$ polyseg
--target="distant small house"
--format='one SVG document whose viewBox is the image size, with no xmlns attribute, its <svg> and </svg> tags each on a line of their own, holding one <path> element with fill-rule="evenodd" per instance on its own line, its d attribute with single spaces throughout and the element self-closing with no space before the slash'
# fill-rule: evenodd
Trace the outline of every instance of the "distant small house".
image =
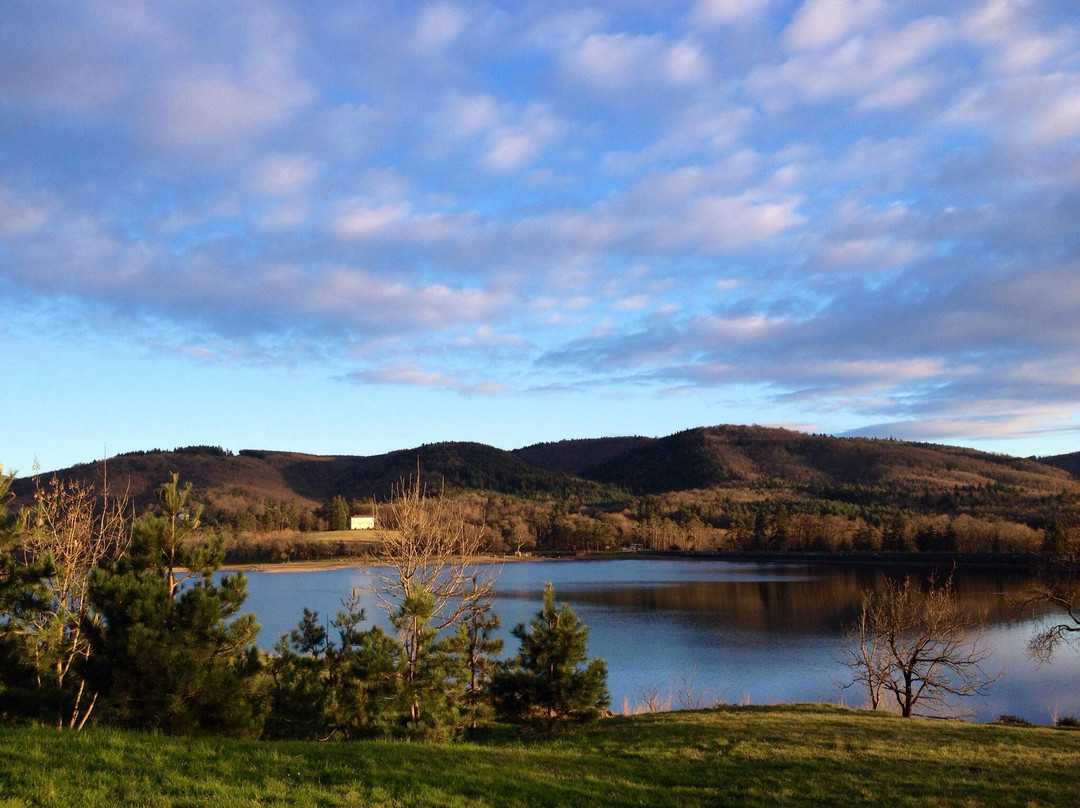
<svg viewBox="0 0 1080 808">
<path fill-rule="evenodd" d="M 372 516 L 351 516 L 349 522 L 349 530 L 371 530 L 375 529 L 375 518 Z"/>
</svg>

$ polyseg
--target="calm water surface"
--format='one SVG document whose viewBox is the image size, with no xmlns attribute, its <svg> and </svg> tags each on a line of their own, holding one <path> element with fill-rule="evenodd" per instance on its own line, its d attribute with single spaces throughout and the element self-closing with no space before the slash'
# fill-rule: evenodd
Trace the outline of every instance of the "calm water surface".
<svg viewBox="0 0 1080 808">
<path fill-rule="evenodd" d="M 495 610 L 501 619 L 508 654 L 515 652 L 517 640 L 508 634 L 516 623 L 529 620 L 540 606 L 545 582 L 553 582 L 558 600 L 568 602 L 589 627 L 589 654 L 607 659 L 613 710 L 641 702 L 647 694 L 669 695 L 684 690 L 682 682 L 692 680 L 696 697 L 738 703 L 810 702 L 819 701 L 861 705 L 864 695 L 854 688 L 842 689 L 850 674 L 840 663 L 843 629 L 859 612 L 863 589 L 881 585 L 882 573 L 875 570 L 777 563 L 757 564 L 701 560 L 619 560 L 603 561 L 540 561 L 505 564 L 496 584 Z M 1080 715 L 1080 654 L 1066 648 L 1052 664 L 1039 667 L 1023 652 L 1038 620 L 1018 619 L 1015 604 L 1027 579 L 1011 573 L 965 573 L 956 575 L 955 586 L 964 607 L 988 613 L 990 626 L 986 638 L 996 649 L 987 669 L 1006 671 L 987 697 L 965 702 L 978 708 L 976 720 L 993 720 L 1002 714 L 1016 715 L 1036 723 L 1050 723 L 1054 715 Z M 247 610 L 256 613 L 262 626 L 259 643 L 268 649 L 297 623 L 305 606 L 330 619 L 353 587 L 370 592 L 370 581 L 364 569 L 336 569 L 302 572 L 249 572 Z M 387 625 L 368 596 L 366 614 L 376 622 Z"/>
</svg>

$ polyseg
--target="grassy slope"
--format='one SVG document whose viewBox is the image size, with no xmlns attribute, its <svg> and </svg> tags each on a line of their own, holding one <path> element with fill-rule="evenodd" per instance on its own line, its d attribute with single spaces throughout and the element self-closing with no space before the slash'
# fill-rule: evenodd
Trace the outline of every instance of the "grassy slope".
<svg viewBox="0 0 1080 808">
<path fill-rule="evenodd" d="M 741 708 L 612 719 L 550 739 L 500 739 L 457 745 L 413 745 L 391 741 L 336 744 L 236 742 L 217 739 L 183 740 L 101 730 L 76 735 L 41 729 L 0 729 L 4 758 L 0 768 L 0 806 L 236 805 L 513 806 L 677 806 L 732 805 L 1032 806 L 1080 804 L 1080 782 L 1075 771 L 1080 749 L 1080 733 L 1048 729 L 905 720 L 886 715 L 819 706 Z"/>
</svg>

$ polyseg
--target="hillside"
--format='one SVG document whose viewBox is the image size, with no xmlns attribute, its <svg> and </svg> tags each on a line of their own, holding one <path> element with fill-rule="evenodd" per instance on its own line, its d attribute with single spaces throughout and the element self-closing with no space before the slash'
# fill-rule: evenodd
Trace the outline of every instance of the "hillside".
<svg viewBox="0 0 1080 808">
<path fill-rule="evenodd" d="M 107 474 L 113 489 L 127 489 L 139 509 L 153 502 L 153 490 L 173 472 L 192 483 L 209 519 L 234 523 L 243 530 L 316 529 L 327 526 L 316 511 L 336 495 L 361 502 L 386 500 L 394 483 L 420 470 L 429 488 L 468 496 L 475 524 L 497 528 L 503 547 L 578 551 L 638 544 L 651 548 L 807 549 L 812 548 L 945 549 L 949 547 L 1038 548 L 1043 538 L 1036 531 L 1080 528 L 1080 482 L 1063 468 L 1071 454 L 1041 462 L 949 446 L 806 434 L 783 429 L 730 425 L 692 429 L 661 438 L 630 437 L 559 441 L 507 451 L 477 443 L 445 442 L 370 456 L 325 456 L 247 449 L 235 455 L 212 446 L 130 453 L 108 459 Z M 106 469 L 101 462 L 64 469 L 58 476 L 100 481 Z M 21 505 L 29 503 L 35 481 L 21 478 L 14 487 Z M 982 521 L 961 526 L 967 539 L 955 532 L 958 526 L 925 520 L 965 516 Z M 792 526 L 786 520 L 798 513 L 814 521 Z M 885 527 L 899 519 L 907 525 L 903 535 Z M 1003 531 L 999 522 L 1024 528 Z"/>
<path fill-rule="evenodd" d="M 1059 468 L 1068 472 L 1075 477 L 1080 477 L 1080 451 L 1067 454 L 1036 458 L 1037 462 Z"/>
<path fill-rule="evenodd" d="M 153 490 L 175 472 L 193 485 L 201 501 L 223 512 L 239 512 L 249 505 L 269 501 L 315 508 L 338 494 L 352 500 L 386 499 L 397 482 L 416 473 L 418 466 L 430 489 L 475 490 L 490 491 L 517 496 L 574 497 L 594 502 L 610 495 L 610 486 L 533 465 L 511 453 L 482 444 L 461 442 L 431 444 L 374 456 L 324 456 L 261 450 L 243 450 L 234 456 L 215 447 L 187 447 L 170 452 L 156 450 L 118 455 L 105 462 L 82 464 L 55 473 L 58 478 L 100 481 L 106 473 L 113 490 L 126 490 L 139 508 L 153 502 Z M 19 503 L 26 504 L 33 489 L 34 478 L 18 479 L 14 488 Z"/>
<path fill-rule="evenodd" d="M 949 446 L 859 438 L 840 438 L 753 426 L 719 426 L 688 430 L 632 448 L 583 472 L 586 477 L 623 486 L 640 493 L 659 493 L 734 484 L 759 485 L 774 482 L 809 490 L 849 485 L 873 486 L 911 484 L 945 488 L 994 484 L 1047 492 L 1076 489 L 1068 474 L 1034 461 Z"/>
<path fill-rule="evenodd" d="M 559 471 L 581 476 L 589 476 L 589 472 L 608 462 L 624 456 L 632 451 L 652 443 L 657 439 L 635 436 L 572 440 L 564 440 L 556 442 L 541 443 L 514 450 L 513 454 L 534 465 L 554 471 Z"/>
</svg>

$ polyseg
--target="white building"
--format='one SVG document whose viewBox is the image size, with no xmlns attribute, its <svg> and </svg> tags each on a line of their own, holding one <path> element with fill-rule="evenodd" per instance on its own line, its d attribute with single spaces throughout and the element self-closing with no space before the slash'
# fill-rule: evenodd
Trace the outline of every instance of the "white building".
<svg viewBox="0 0 1080 808">
<path fill-rule="evenodd" d="M 349 522 L 349 530 L 371 530 L 375 529 L 375 518 L 372 516 L 351 516 Z"/>
</svg>

